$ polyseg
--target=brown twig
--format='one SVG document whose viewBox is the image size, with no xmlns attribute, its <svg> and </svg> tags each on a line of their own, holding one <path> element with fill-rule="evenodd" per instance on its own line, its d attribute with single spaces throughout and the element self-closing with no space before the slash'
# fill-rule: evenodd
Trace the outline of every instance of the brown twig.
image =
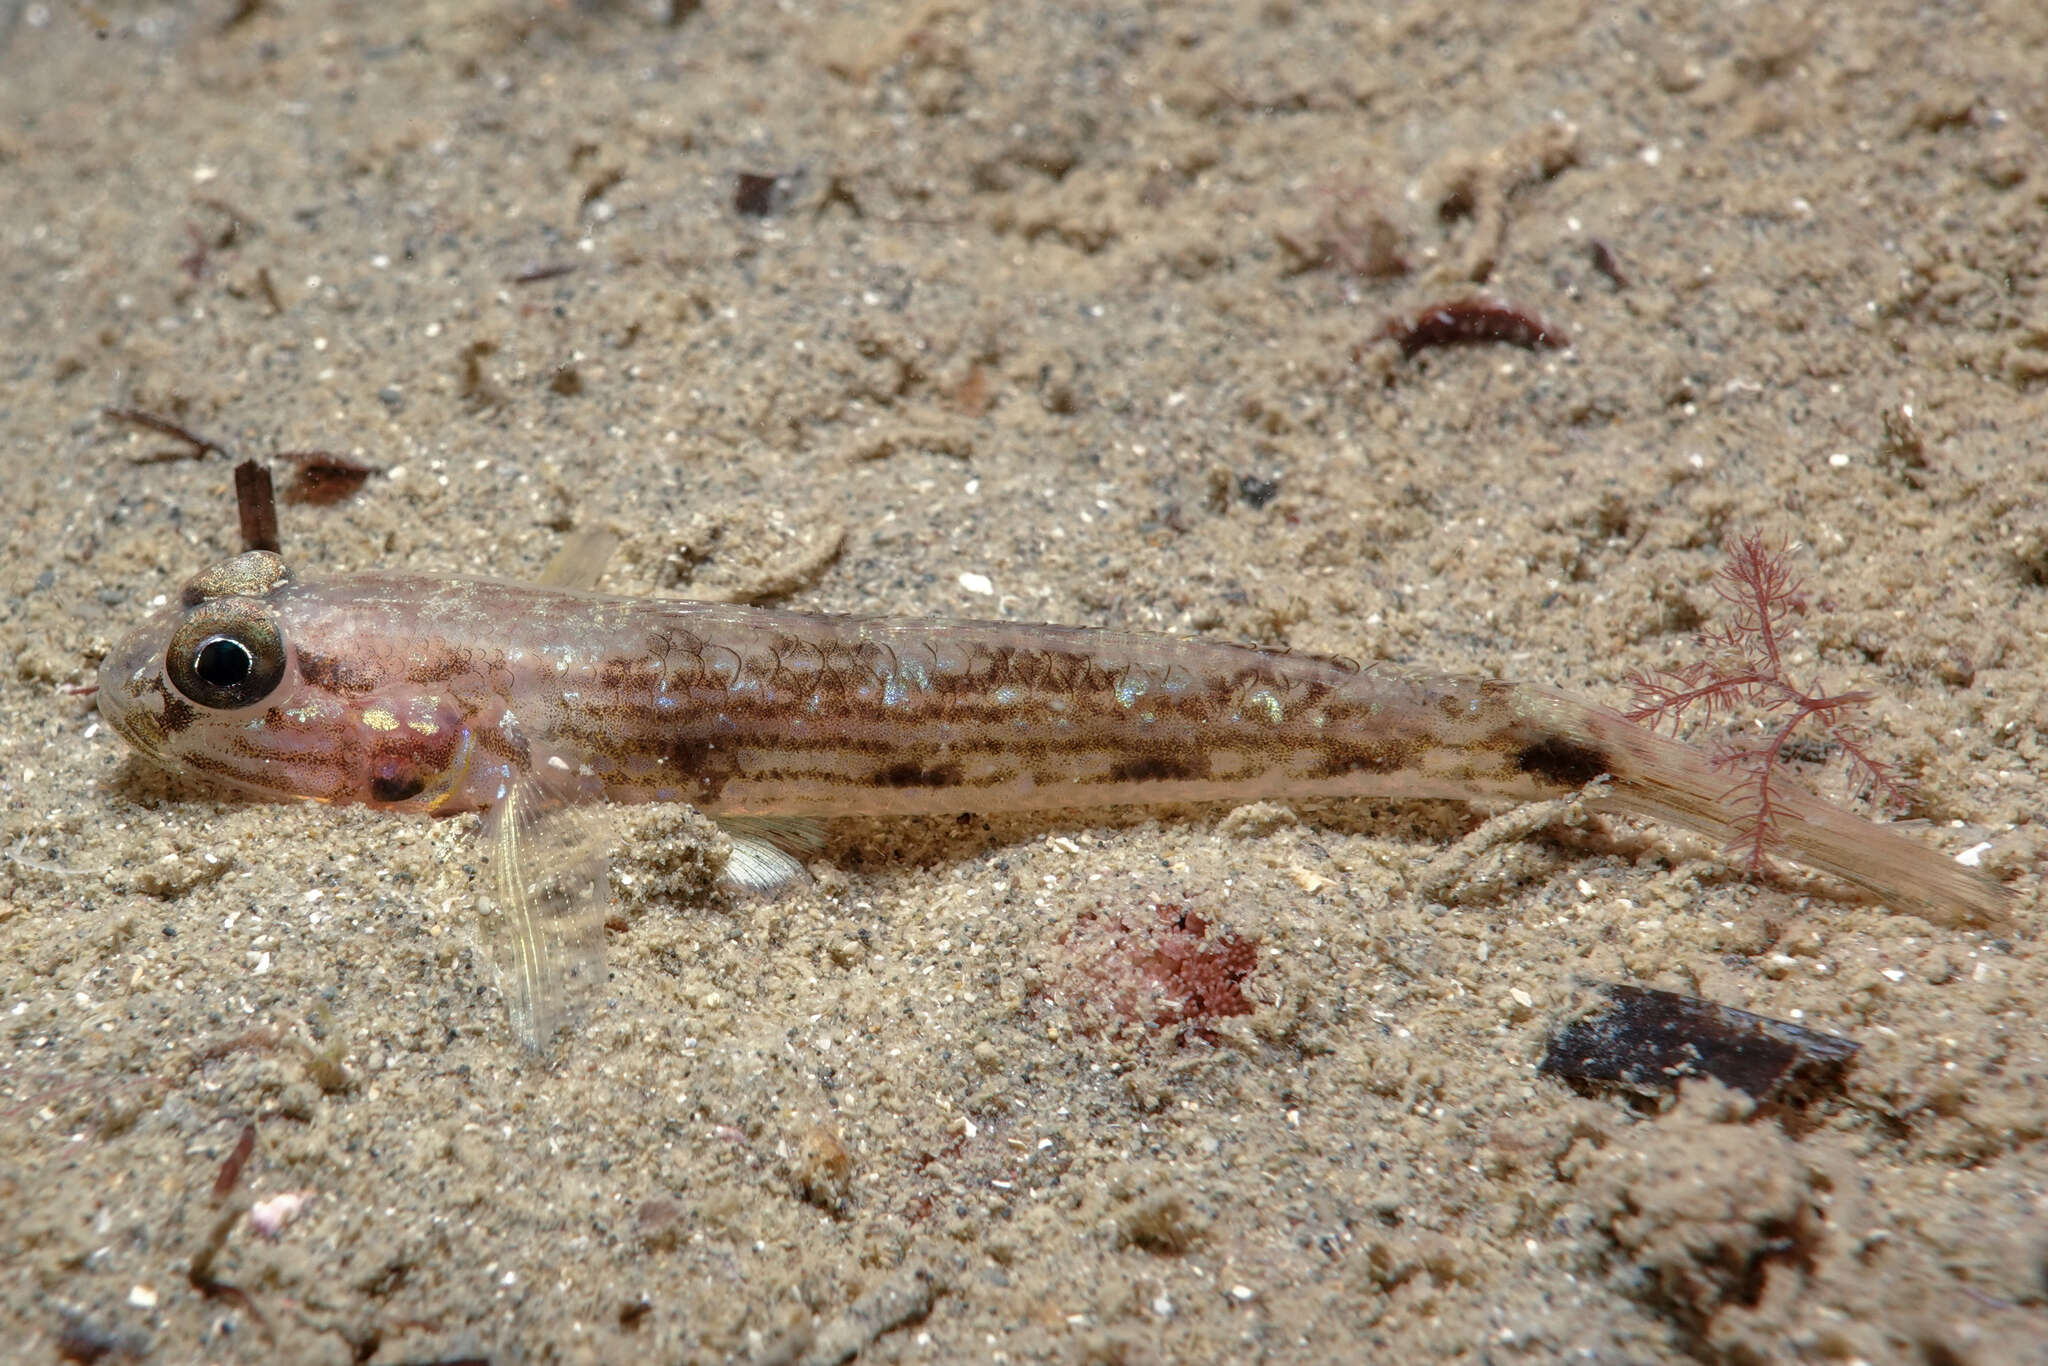
<svg viewBox="0 0 2048 1366">
<path fill-rule="evenodd" d="M 234 1147 L 222 1164 L 212 1189 L 212 1202 L 217 1205 L 226 1199 L 238 1186 L 245 1167 L 254 1150 L 257 1135 L 255 1124 L 245 1124 Z"/>
<path fill-rule="evenodd" d="M 278 553 L 281 547 L 272 481 L 267 467 L 252 458 L 236 464 L 234 471 L 237 505 L 244 550 L 259 550 Z"/>
<path fill-rule="evenodd" d="M 123 407 L 106 407 L 101 410 L 109 418 L 186 443 L 190 450 L 169 453 L 157 452 L 137 459 L 136 463 L 149 463 L 180 459 L 200 459 L 212 453 L 229 454 L 225 447 L 212 439 L 194 432 L 169 419 L 139 409 Z"/>
</svg>

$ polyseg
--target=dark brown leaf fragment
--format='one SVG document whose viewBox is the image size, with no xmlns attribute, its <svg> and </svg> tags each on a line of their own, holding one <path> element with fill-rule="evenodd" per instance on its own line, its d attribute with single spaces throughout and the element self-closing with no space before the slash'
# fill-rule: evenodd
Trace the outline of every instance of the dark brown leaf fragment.
<svg viewBox="0 0 2048 1366">
<path fill-rule="evenodd" d="M 314 450 L 276 452 L 274 458 L 294 464 L 297 469 L 285 495 L 287 502 L 326 507 L 344 501 L 359 491 L 370 477 L 384 471 L 352 457 L 331 452 Z"/>
<path fill-rule="evenodd" d="M 1589 256 L 1592 267 L 1611 282 L 1617 290 L 1627 289 L 1631 283 L 1611 246 L 1603 240 L 1595 239 L 1589 243 Z"/>
<path fill-rule="evenodd" d="M 273 316 L 284 313 L 284 306 L 268 267 L 258 267 L 255 277 L 258 289 L 269 307 Z"/>
<path fill-rule="evenodd" d="M 1712 1077 L 1764 1104 L 1836 1088 L 1861 1046 L 1844 1038 L 1674 992 L 1616 983 L 1597 986 L 1609 1007 L 1571 1021 L 1554 1036 L 1538 1071 L 1574 1081 L 1619 1087 L 1650 1094 L 1672 1091 L 1682 1078 Z"/>
<path fill-rule="evenodd" d="M 779 206 L 776 192 L 782 178 L 776 175 L 743 171 L 736 173 L 733 205 L 735 213 L 752 217 L 766 217 L 774 213 Z"/>
<path fill-rule="evenodd" d="M 81 1313 L 65 1312 L 54 1345 L 58 1360 L 88 1366 L 108 1360 L 123 1361 L 138 1360 L 147 1355 L 150 1342 L 139 1334 L 119 1333 L 104 1328 Z"/>
</svg>

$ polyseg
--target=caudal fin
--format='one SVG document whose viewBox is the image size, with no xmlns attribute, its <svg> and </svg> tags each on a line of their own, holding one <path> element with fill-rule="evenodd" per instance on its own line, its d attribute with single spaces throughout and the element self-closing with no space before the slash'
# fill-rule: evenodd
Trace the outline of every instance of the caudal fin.
<svg viewBox="0 0 2048 1366">
<path fill-rule="evenodd" d="M 1765 850 L 1856 885 L 1895 910 L 1908 911 L 1942 925 L 1996 927 L 2011 923 L 2013 896 L 2005 887 L 1928 845 L 1828 803 L 1787 775 L 1774 779 Z M 1755 835 L 1755 815 L 1743 802 L 1745 787 L 1738 776 L 1716 768 L 1700 750 L 1635 724 L 1619 714 L 1546 689 L 1531 688 L 1523 708 L 1526 720 L 1600 758 L 1610 780 L 1588 800 L 1593 809 L 1671 822 L 1728 845 L 1743 842 Z"/>
</svg>

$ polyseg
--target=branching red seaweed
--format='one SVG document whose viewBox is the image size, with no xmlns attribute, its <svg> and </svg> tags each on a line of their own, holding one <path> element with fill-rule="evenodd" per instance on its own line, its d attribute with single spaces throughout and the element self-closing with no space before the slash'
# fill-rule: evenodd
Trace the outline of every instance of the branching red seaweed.
<svg viewBox="0 0 2048 1366">
<path fill-rule="evenodd" d="M 1785 762 L 1791 757 L 1794 737 L 1802 728 L 1815 732 L 1844 757 L 1859 792 L 1889 806 L 1903 804 L 1909 792 L 1895 770 L 1872 753 L 1870 734 L 1861 719 L 1873 695 L 1862 689 L 1832 694 L 1792 678 L 1783 657 L 1790 621 L 1809 610 L 1803 584 L 1790 566 L 1795 546 L 1753 533 L 1727 545 L 1728 562 L 1715 577 L 1714 592 L 1733 608 L 1733 620 L 1700 633 L 1701 658 L 1674 668 L 1629 675 L 1634 695 L 1628 718 L 1651 727 L 1669 721 L 1675 730 L 1688 715 L 1710 719 L 1744 709 L 1756 712 L 1762 727 L 1759 740 L 1726 742 L 1712 753 L 1715 765 L 1736 777 L 1729 795 L 1745 812 L 1730 848 L 1741 853 L 1753 874 L 1766 871 L 1772 849 L 1778 845 Z"/>
</svg>

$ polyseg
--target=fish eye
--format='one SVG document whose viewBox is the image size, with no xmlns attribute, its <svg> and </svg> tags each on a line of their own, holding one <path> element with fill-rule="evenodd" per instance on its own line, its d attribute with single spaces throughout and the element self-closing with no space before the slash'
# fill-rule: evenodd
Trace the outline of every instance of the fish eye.
<svg viewBox="0 0 2048 1366">
<path fill-rule="evenodd" d="M 284 675 L 285 655 L 282 639 L 273 621 L 259 610 L 214 602 L 192 615 L 174 637 L 165 657 L 166 673 L 177 691 L 197 705 L 214 710 L 236 710 L 257 704 L 275 690 Z"/>
<path fill-rule="evenodd" d="M 193 671 L 201 681 L 214 688 L 231 689 L 241 686 L 254 672 L 255 664 L 252 654 L 243 642 L 227 636 L 214 636 L 201 643 L 193 663 Z"/>
</svg>

